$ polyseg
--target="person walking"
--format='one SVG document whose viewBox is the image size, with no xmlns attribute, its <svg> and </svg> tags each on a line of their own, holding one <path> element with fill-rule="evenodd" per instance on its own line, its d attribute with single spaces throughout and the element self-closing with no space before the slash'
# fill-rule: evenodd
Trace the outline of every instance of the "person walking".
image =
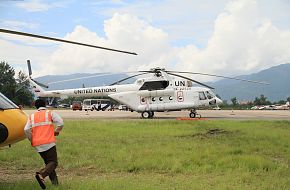
<svg viewBox="0 0 290 190">
<path fill-rule="evenodd" d="M 48 175 L 53 185 L 58 185 L 58 179 L 55 170 L 58 164 L 56 145 L 56 141 L 55 136 L 58 136 L 64 125 L 63 123 L 63 119 L 56 113 L 46 109 L 46 105 L 45 101 L 41 99 L 37 99 L 35 102 L 35 106 L 37 109 L 36 113 L 31 114 L 28 120 L 24 129 L 25 135 L 42 158 L 44 160 L 45 166 L 44 168 L 36 172 L 35 177 L 42 189 L 46 189 L 45 180 L 44 180 Z M 56 129 L 54 126 L 55 123 Z"/>
</svg>

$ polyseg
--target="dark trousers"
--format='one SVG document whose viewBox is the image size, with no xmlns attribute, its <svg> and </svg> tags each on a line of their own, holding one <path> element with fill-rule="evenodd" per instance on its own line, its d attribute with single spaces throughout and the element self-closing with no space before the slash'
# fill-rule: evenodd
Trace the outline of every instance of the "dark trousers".
<svg viewBox="0 0 290 190">
<path fill-rule="evenodd" d="M 42 175 L 43 179 L 44 178 L 48 176 L 52 183 L 52 184 L 57 185 L 58 183 L 57 176 L 55 170 L 58 164 L 57 157 L 56 145 L 48 150 L 43 152 L 39 152 L 40 155 L 43 159 L 46 166 L 38 172 Z"/>
</svg>

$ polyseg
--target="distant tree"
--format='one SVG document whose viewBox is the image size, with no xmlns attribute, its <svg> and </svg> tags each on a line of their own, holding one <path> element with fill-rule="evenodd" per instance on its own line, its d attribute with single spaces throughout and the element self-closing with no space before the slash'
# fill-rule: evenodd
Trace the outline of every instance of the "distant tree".
<svg viewBox="0 0 290 190">
<path fill-rule="evenodd" d="M 33 101 L 34 96 L 32 92 L 30 91 L 30 87 L 28 79 L 28 76 L 26 75 L 21 71 L 19 71 L 16 81 L 17 81 L 17 86 L 15 96 L 16 94 L 16 98 L 15 103 L 23 105 L 31 105 Z"/>
<path fill-rule="evenodd" d="M 228 101 L 227 100 L 223 100 L 223 104 L 222 102 L 223 105 L 228 105 Z"/>
<path fill-rule="evenodd" d="M 284 100 L 280 100 L 276 103 L 279 104 L 285 104 L 287 102 Z"/>
<path fill-rule="evenodd" d="M 15 101 L 15 94 L 16 82 L 14 78 L 15 72 L 13 68 L 6 62 L 5 61 L 1 61 L 0 64 L 0 92 L 2 93 L 10 99 L 14 101 Z"/>
<path fill-rule="evenodd" d="M 237 106 L 238 104 L 237 98 L 235 97 L 231 99 L 231 100 L 233 107 Z"/>
<path fill-rule="evenodd" d="M 2 93 L 10 99 L 15 103 L 17 104 L 26 105 L 30 106 L 33 100 L 33 95 L 30 90 L 28 78 L 25 74 L 20 71 L 15 79 L 15 70 L 6 62 L 1 60 L 0 65 L 0 92 Z"/>
<path fill-rule="evenodd" d="M 290 102 L 290 97 L 289 98 L 288 96 L 287 101 Z"/>
<path fill-rule="evenodd" d="M 261 93 L 260 98 L 256 97 L 254 101 L 254 104 L 257 105 L 268 105 L 272 103 L 269 101 L 267 101 L 267 97 L 266 97 L 262 94 Z"/>
<path fill-rule="evenodd" d="M 265 104 L 266 103 L 266 99 L 267 99 L 263 94 L 261 95 L 260 96 L 260 100 L 261 104 Z"/>
<path fill-rule="evenodd" d="M 255 105 L 262 105 L 260 100 L 257 96 L 254 101 L 253 101 Z"/>
</svg>

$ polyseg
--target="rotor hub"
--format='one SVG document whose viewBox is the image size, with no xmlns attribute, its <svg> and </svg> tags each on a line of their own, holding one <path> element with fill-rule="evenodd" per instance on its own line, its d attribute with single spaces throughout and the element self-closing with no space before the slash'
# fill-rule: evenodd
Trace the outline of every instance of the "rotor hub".
<svg viewBox="0 0 290 190">
<path fill-rule="evenodd" d="M 156 77 L 161 77 L 162 75 L 162 71 L 165 72 L 165 68 L 155 67 L 157 68 L 151 68 L 150 71 L 154 73 Z"/>
</svg>

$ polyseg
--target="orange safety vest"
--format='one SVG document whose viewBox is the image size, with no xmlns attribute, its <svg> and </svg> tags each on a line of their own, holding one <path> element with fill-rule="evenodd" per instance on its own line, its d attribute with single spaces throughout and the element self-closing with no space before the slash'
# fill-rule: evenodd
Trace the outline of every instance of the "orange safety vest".
<svg viewBox="0 0 290 190">
<path fill-rule="evenodd" d="M 54 126 L 52 122 L 52 118 L 51 113 L 49 110 L 41 110 L 31 115 L 30 120 L 32 127 L 32 141 L 31 143 L 33 147 L 45 144 L 53 143 L 56 142 L 54 134 Z"/>
</svg>

